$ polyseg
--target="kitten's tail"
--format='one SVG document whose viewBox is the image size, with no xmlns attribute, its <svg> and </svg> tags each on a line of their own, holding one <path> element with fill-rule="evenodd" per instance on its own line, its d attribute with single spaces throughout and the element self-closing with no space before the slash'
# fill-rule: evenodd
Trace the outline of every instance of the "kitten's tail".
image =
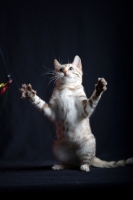
<svg viewBox="0 0 133 200">
<path fill-rule="evenodd" d="M 91 166 L 102 168 L 113 168 L 127 165 L 132 164 L 133 164 L 133 157 L 131 158 L 125 159 L 127 160 L 112 161 L 105 161 L 100 159 L 96 157 L 94 157 L 92 161 Z"/>
</svg>

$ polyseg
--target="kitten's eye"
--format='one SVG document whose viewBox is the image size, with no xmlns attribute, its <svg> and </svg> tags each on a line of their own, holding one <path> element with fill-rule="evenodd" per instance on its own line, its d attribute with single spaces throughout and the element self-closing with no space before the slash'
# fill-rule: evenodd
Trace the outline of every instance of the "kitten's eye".
<svg viewBox="0 0 133 200">
<path fill-rule="evenodd" d="M 73 67 L 70 67 L 69 70 L 73 70 Z"/>
<path fill-rule="evenodd" d="M 60 67 L 59 72 L 63 72 L 63 69 L 61 68 Z"/>
</svg>

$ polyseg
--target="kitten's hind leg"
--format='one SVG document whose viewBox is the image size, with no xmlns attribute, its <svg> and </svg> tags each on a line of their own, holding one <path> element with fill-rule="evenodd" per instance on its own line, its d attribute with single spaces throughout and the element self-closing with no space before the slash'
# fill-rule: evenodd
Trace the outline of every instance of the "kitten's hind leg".
<svg viewBox="0 0 133 200">
<path fill-rule="evenodd" d="M 90 171 L 89 165 L 88 164 L 84 164 L 80 166 L 80 170 L 83 171 L 87 172 Z"/>
<path fill-rule="evenodd" d="M 80 170 L 85 172 L 89 172 L 90 170 L 89 166 L 91 165 L 92 160 L 95 155 L 95 137 L 92 135 L 89 136 L 91 137 L 87 140 L 89 141 L 85 140 L 85 141 L 80 147 L 77 151 L 77 155 L 79 156 L 80 164 Z"/>
<path fill-rule="evenodd" d="M 53 150 L 55 157 L 59 160 L 60 164 L 59 165 L 57 164 L 53 165 L 52 169 L 55 170 L 68 169 L 73 168 L 77 166 L 79 166 L 79 160 L 77 156 L 76 156 L 74 151 L 73 150 L 70 146 L 71 145 L 67 145 L 66 143 L 58 141 L 55 141 L 54 143 Z"/>
</svg>

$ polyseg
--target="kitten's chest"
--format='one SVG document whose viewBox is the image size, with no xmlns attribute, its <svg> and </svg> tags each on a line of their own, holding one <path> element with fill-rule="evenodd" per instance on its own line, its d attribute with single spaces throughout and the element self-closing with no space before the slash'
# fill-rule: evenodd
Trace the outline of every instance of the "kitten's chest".
<svg viewBox="0 0 133 200">
<path fill-rule="evenodd" d="M 75 102 L 76 100 L 71 91 L 70 92 L 68 91 L 63 91 L 59 94 L 57 102 L 56 101 L 57 106 L 56 104 L 57 108 L 57 115 L 58 119 L 61 119 L 67 121 L 74 121 L 76 119 L 77 115 L 76 102 Z"/>
</svg>

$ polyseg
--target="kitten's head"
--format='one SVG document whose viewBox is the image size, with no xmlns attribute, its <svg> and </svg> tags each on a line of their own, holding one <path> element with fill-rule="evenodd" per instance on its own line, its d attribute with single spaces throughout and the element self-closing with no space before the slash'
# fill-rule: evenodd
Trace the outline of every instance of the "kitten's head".
<svg viewBox="0 0 133 200">
<path fill-rule="evenodd" d="M 54 63 L 54 65 L 57 78 L 57 82 L 60 82 L 62 84 L 77 83 L 76 82 L 82 83 L 82 77 L 83 73 L 82 71 L 82 67 L 81 58 L 80 60 L 79 56 L 75 56 L 75 57 L 72 63 L 64 64 L 60 64 L 55 58 Z"/>
</svg>

